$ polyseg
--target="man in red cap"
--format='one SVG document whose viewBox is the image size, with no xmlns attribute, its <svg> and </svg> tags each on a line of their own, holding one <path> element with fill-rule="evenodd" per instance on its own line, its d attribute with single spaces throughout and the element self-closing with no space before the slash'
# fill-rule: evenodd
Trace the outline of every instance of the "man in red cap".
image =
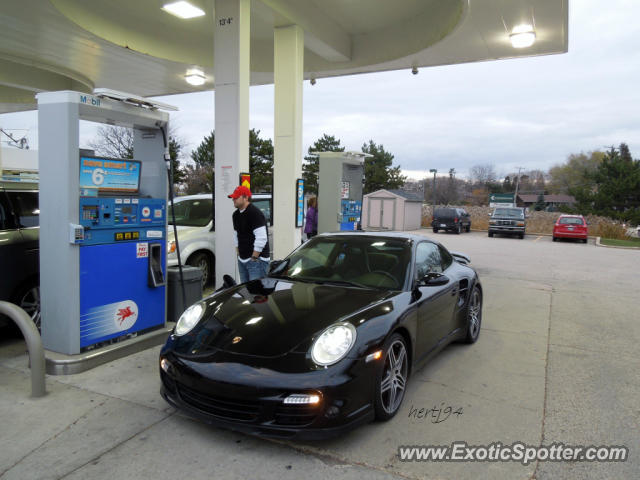
<svg viewBox="0 0 640 480">
<path fill-rule="evenodd" d="M 233 199 L 234 205 L 237 209 L 232 216 L 236 249 L 238 257 L 238 268 L 241 283 L 262 278 L 266 276 L 270 258 L 270 253 L 267 230 L 267 224 L 264 216 L 260 209 L 251 204 L 251 190 L 244 186 L 238 186 L 229 197 Z"/>
</svg>

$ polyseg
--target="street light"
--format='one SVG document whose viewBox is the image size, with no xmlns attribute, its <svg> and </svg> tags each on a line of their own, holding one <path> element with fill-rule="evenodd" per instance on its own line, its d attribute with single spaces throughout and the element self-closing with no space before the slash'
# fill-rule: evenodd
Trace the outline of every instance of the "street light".
<svg viewBox="0 0 640 480">
<path fill-rule="evenodd" d="M 437 169 L 430 169 L 430 172 L 433 173 L 433 204 L 432 217 L 435 218 L 435 213 L 436 193 L 436 177 Z"/>
</svg>

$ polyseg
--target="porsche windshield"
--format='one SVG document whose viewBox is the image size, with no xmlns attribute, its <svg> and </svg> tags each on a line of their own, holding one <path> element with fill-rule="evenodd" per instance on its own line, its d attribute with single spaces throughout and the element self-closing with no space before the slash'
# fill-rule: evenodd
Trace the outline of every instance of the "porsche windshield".
<svg viewBox="0 0 640 480">
<path fill-rule="evenodd" d="M 501 217 L 524 218 L 523 210 L 514 208 L 496 208 L 492 216 Z"/>
<path fill-rule="evenodd" d="M 274 268 L 270 276 L 320 283 L 359 287 L 398 290 L 403 288 L 411 257 L 411 241 L 407 239 L 384 237 L 357 236 L 315 237 L 291 254 L 282 265 Z"/>
</svg>

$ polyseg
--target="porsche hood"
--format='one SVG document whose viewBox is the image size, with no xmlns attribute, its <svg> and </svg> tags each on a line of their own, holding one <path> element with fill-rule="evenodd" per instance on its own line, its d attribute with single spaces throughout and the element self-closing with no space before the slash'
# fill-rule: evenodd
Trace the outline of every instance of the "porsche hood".
<svg viewBox="0 0 640 480">
<path fill-rule="evenodd" d="M 202 319 L 194 329 L 183 337 L 177 337 L 176 352 L 191 353 L 220 350 L 232 353 L 262 357 L 277 357 L 290 352 L 308 348 L 311 337 L 331 325 L 391 297 L 397 293 L 384 290 L 349 288 L 327 284 L 318 284 L 267 278 L 236 286 L 203 300 L 207 307 Z"/>
</svg>

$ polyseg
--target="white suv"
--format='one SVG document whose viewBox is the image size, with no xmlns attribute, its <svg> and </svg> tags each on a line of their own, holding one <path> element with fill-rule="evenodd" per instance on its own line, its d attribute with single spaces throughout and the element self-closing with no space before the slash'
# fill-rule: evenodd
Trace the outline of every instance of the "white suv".
<svg viewBox="0 0 640 480">
<path fill-rule="evenodd" d="M 182 263 L 188 265 L 195 266 L 201 269 L 203 274 L 202 280 L 204 286 L 214 281 L 213 270 L 215 266 L 215 233 L 213 223 L 213 207 L 211 194 L 199 194 L 174 198 L 175 216 Z M 167 246 L 167 266 L 177 266 L 178 262 L 173 227 L 173 218 L 169 209 L 168 219 Z M 253 194 L 251 202 L 262 211 L 269 227 L 272 223 L 272 194 Z M 269 229 L 270 245 L 272 244 L 271 227 Z"/>
</svg>

